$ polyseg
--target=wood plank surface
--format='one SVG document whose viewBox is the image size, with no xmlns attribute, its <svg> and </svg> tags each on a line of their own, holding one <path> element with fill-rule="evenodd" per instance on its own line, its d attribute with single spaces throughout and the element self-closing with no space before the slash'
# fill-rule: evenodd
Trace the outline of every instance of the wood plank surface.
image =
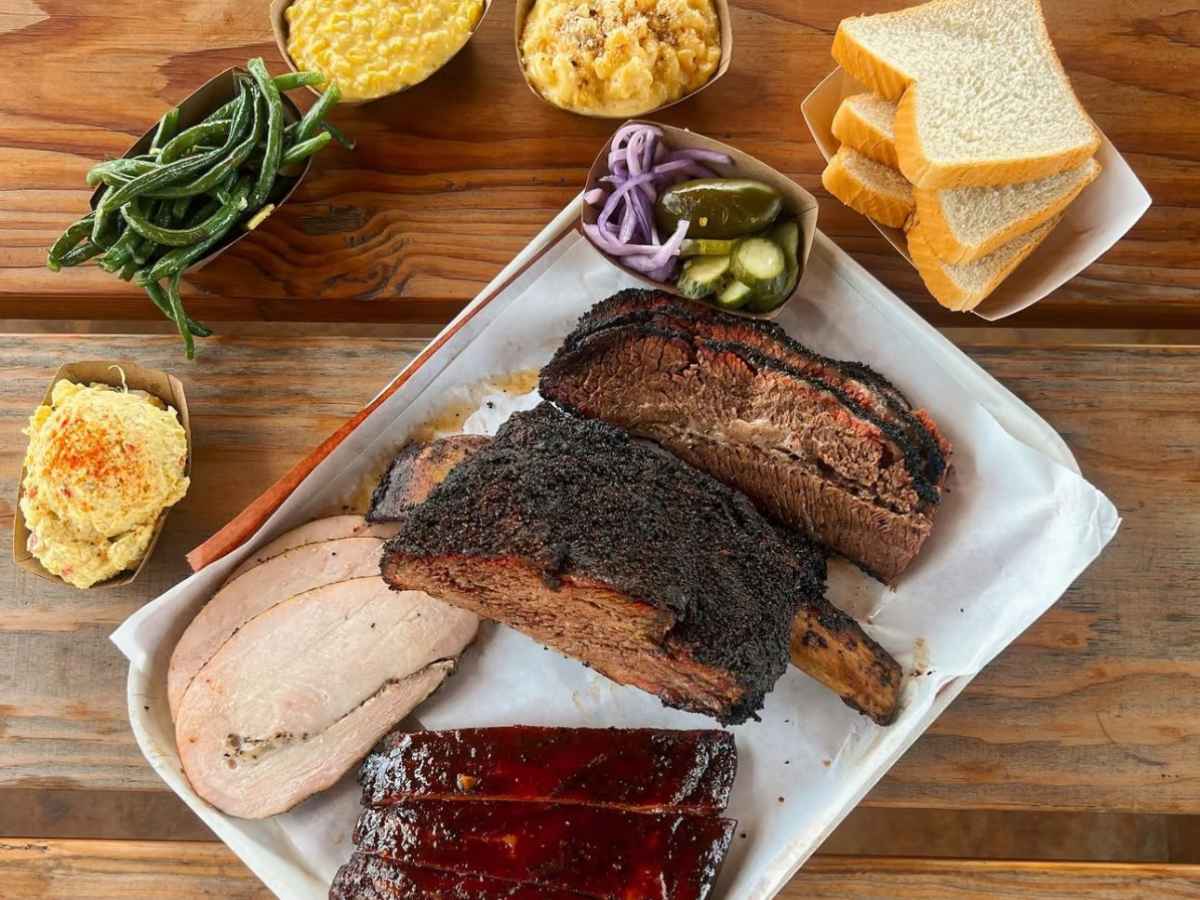
<svg viewBox="0 0 1200 900">
<path fill-rule="evenodd" d="M 1200 616 L 1193 600 L 1200 591 L 1200 422 L 1194 410 L 1195 384 L 1200 381 L 1200 346 L 1052 345 L 1031 336 L 1019 345 L 966 344 L 965 349 L 1058 428 L 1078 455 L 1085 474 L 1112 498 L 1127 520 L 1112 546 L 1051 611 L 987 668 L 868 797 L 875 805 L 1195 813 L 1200 804 Z M 185 574 L 181 554 L 222 523 L 374 394 L 417 348 L 411 341 L 364 338 L 223 338 L 208 346 L 203 363 L 181 366 L 176 342 L 166 336 L 0 336 L 0 359 L 13 360 L 0 384 L 0 514 L 8 527 L 24 440 L 18 431 L 56 366 L 65 358 L 126 357 L 178 372 L 188 388 L 195 432 L 194 488 L 168 521 L 163 543 L 141 580 L 126 588 L 81 593 L 47 584 L 4 563 L 0 573 L 0 787 L 166 790 L 142 760 L 125 723 L 124 662 L 105 637 L 124 617 Z"/>
<path fill-rule="evenodd" d="M 1080 896 L 1098 900 L 1200 898 L 1200 867 L 1176 865 L 1017 862 L 996 860 L 980 861 L 869 857 L 818 856 L 811 860 L 778 896 L 779 900 L 834 900 L 948 900 L 965 897 L 1015 897 L 1042 900 L 1074 900 Z"/>
<path fill-rule="evenodd" d="M 823 898 L 942 900 L 967 896 L 1017 896 L 1038 900 L 1086 896 L 1100 900 L 1200 897 L 1200 865 L 1126 864 L 943 860 L 905 858 L 818 856 L 812 859 L 778 896 L 783 900 Z M 87 897 L 92 900 L 161 896 L 162 886 L 169 883 L 172 900 L 212 897 L 264 900 L 273 896 L 223 844 L 209 842 L 40 840 L 31 838 L 0 841 L 0 872 L 4 872 L 4 895 L 14 900 Z"/>
<path fill-rule="evenodd" d="M 360 141 L 354 153 L 335 148 L 322 154 L 297 196 L 250 239 L 194 278 L 189 302 L 197 316 L 217 320 L 263 319 L 443 322 L 501 268 L 580 188 L 586 167 L 614 124 L 558 112 L 529 93 L 521 78 L 512 39 L 512 2 L 497 3 L 468 48 L 437 76 L 407 93 L 335 114 L 335 121 Z M 117 155 L 166 109 L 223 67 L 261 53 L 279 68 L 262 0 L 0 0 L 0 59 L 21 76 L 0 102 L 0 318 L 146 318 L 158 315 L 139 291 L 96 270 L 52 274 L 42 267 L 45 246 L 87 206 L 83 174 L 96 159 Z M 1127 238 L 1052 297 L 1010 321 L 1016 325 L 1166 328 L 1200 325 L 1200 272 L 1194 248 L 1200 233 L 1200 16 L 1191 0 L 1166 0 L 1150 5 L 1110 0 L 1045 0 L 1052 35 L 1086 107 L 1143 179 L 1156 204 Z M 720 83 L 660 117 L 731 142 L 794 177 L 822 199 L 820 226 L 880 278 L 937 323 L 963 323 L 965 318 L 943 311 L 924 293 L 914 272 L 864 220 L 819 189 L 820 158 L 799 113 L 800 100 L 833 66 L 828 50 L 839 19 L 847 15 L 896 8 L 908 0 L 734 0 L 734 67 Z"/>
</svg>

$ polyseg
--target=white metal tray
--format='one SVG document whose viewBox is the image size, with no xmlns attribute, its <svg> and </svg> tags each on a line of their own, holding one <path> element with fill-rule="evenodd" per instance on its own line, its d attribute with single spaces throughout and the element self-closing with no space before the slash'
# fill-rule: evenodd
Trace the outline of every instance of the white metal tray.
<svg viewBox="0 0 1200 900">
<path fill-rule="evenodd" d="M 875 727 L 795 669 L 781 678 L 759 721 L 735 727 L 741 765 L 730 811 L 741 822 L 716 894 L 724 900 L 761 900 L 776 893 L 829 833 L 983 666 L 1049 607 L 1114 535 L 1120 521 L 1112 504 L 1082 478 L 1066 445 L 1049 425 L 940 335 L 820 232 L 801 289 L 777 321 L 799 340 L 833 356 L 864 360 L 885 374 L 933 416 L 955 445 L 955 472 L 932 538 L 896 591 L 888 591 L 843 564 L 831 564 L 830 598 L 858 616 L 913 676 L 906 679 L 901 716 L 890 728 Z M 578 317 L 593 302 L 632 282 L 587 245 L 573 228 L 578 204 L 570 204 L 438 337 L 399 377 L 400 386 L 311 473 L 246 545 L 181 583 L 127 620 L 112 638 L 131 661 L 127 695 L 132 729 L 148 761 L 178 795 L 282 898 L 323 898 L 333 871 L 350 854 L 349 835 L 358 809 L 353 777 L 288 813 L 260 822 L 225 817 L 196 796 L 181 774 L 165 697 L 165 668 L 177 636 L 234 565 L 271 537 L 335 506 L 420 424 L 449 402 L 480 402 L 479 385 L 544 363 Z M 511 723 L 710 727 L 710 719 L 662 708 L 653 697 L 613 683 L 503 627 L 491 627 L 464 659 L 457 676 L 417 711 L 426 727 L 459 727 Z M 532 401 L 495 390 L 492 408 L 483 407 L 467 421 L 468 430 L 493 431 L 509 409 Z"/>
</svg>

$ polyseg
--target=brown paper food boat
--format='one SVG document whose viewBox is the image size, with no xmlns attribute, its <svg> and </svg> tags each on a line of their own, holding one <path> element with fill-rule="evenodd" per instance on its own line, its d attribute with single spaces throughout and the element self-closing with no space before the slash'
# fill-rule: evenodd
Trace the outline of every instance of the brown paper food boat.
<svg viewBox="0 0 1200 900">
<path fill-rule="evenodd" d="M 664 142 L 672 149 L 701 149 L 727 154 L 733 161 L 731 166 L 714 165 L 706 162 L 706 166 L 724 177 L 737 176 L 761 181 L 777 189 L 784 198 L 784 211 L 796 219 L 800 227 L 800 278 L 791 296 L 772 311 L 759 313 L 731 310 L 734 314 L 755 318 L 770 319 L 776 317 L 788 302 L 798 294 L 803 283 L 816 231 L 818 204 L 816 198 L 795 182 L 775 169 L 738 149 L 685 129 L 635 118 L 623 123 L 618 130 L 632 124 L 652 125 L 662 130 Z M 600 178 L 608 174 L 608 156 L 615 132 L 600 149 L 588 172 L 583 195 L 602 185 Z M 653 281 L 640 272 L 624 265 L 619 259 L 604 252 L 583 233 L 594 248 L 618 268 L 641 281 L 681 297 L 674 284 Z M 594 225 L 601 211 L 581 200 L 581 222 Z"/>
<path fill-rule="evenodd" d="M 733 45 L 732 21 L 728 0 L 711 0 L 718 19 L 721 53 L 717 68 L 705 83 L 676 99 L 641 113 L 642 117 L 651 115 L 683 102 L 705 90 L 725 75 L 729 69 L 732 61 Z M 516 0 L 514 24 L 514 46 L 519 69 L 530 91 L 542 101 L 549 103 L 530 81 L 525 67 L 521 49 L 521 40 L 527 18 L 536 0 Z M 600 113 L 568 109 L 563 111 L 594 118 L 625 119 L 625 114 L 608 115 Z M 551 103 L 556 108 L 563 108 Z"/>
<path fill-rule="evenodd" d="M 185 392 L 182 383 L 173 376 L 158 370 L 144 368 L 130 361 L 83 361 L 60 366 L 44 393 L 41 404 L 49 406 L 54 385 L 63 379 L 75 383 L 101 383 L 120 388 L 124 372 L 124 383 L 130 390 L 140 390 L 157 397 L 176 409 L 179 421 L 185 431 L 187 454 L 184 474 L 190 477 L 192 464 L 192 436 Z M 15 565 L 44 579 L 66 585 L 65 581 L 47 571 L 27 548 L 29 532 L 20 509 L 20 502 L 24 492 L 25 468 L 22 463 L 14 517 L 12 553 Z M 154 551 L 171 507 L 160 513 L 145 554 L 134 570 L 121 573 L 105 581 L 93 585 L 92 589 L 122 586 L 133 582 L 146 566 Z"/>
<path fill-rule="evenodd" d="M 232 67 L 215 76 L 178 104 L 180 131 L 196 124 L 225 103 L 236 96 L 236 78 L 237 74 L 247 74 L 244 68 Z M 278 175 L 267 199 L 267 204 L 273 204 L 276 210 L 286 201 L 309 172 L 312 160 L 311 155 L 301 162 L 294 175 Z M 231 230 L 225 240 L 187 267 L 185 274 L 202 268 L 253 232 L 238 224 Z M 122 156 L 127 158 L 147 152 L 159 125 L 156 121 Z M 289 125 L 301 118 L 300 110 L 286 94 L 282 94 L 285 119 Z M 90 205 L 94 211 L 104 189 L 102 185 L 92 195 Z"/>
<path fill-rule="evenodd" d="M 271 0 L 269 14 L 274 38 L 281 57 L 292 72 L 299 72 L 287 49 L 288 39 L 288 24 L 285 14 L 287 8 L 293 4 L 296 0 Z M 479 18 L 465 40 L 445 61 L 422 80 L 383 95 L 367 99 L 339 99 L 339 105 L 350 106 L 364 105 L 408 90 L 434 76 L 462 51 L 478 31 L 493 5 L 493 0 L 483 0 L 483 9 Z M 307 86 L 308 91 L 320 96 L 321 90 L 313 86 Z"/>
</svg>

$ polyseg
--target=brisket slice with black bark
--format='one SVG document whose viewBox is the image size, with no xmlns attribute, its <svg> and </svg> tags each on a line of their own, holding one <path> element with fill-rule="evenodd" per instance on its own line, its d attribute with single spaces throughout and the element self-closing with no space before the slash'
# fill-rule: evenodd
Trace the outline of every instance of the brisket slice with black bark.
<svg viewBox="0 0 1200 900">
<path fill-rule="evenodd" d="M 456 467 L 427 500 L 407 513 L 397 536 L 384 546 L 382 576 L 396 588 L 422 590 L 524 632 L 537 640 L 589 664 L 613 680 L 654 693 L 668 705 L 711 715 L 724 722 L 739 723 L 752 716 L 787 665 L 792 620 L 800 609 L 835 612 L 823 599 L 824 559 L 803 537 L 771 526 L 744 496 L 658 449 L 635 442 L 627 433 L 604 423 L 573 417 L 544 403 L 531 412 L 512 415 L 493 441 Z"/>
<path fill-rule="evenodd" d="M 728 731 L 511 726 L 447 731 L 392 732 L 379 750 L 365 759 L 359 774 L 364 806 L 379 807 L 410 799 L 547 801 L 617 807 L 634 811 L 677 811 L 695 814 L 718 814 L 726 808 L 738 767 L 734 736 Z"/>
<path fill-rule="evenodd" d="M 867 636 L 853 619 L 827 604 L 803 605 L 793 620 L 791 640 L 791 660 L 794 665 L 834 691 L 850 706 L 868 715 L 881 725 L 891 723 L 897 710 L 901 677 L 900 667 L 885 650 Z M 444 459 L 446 454 L 425 452 L 426 445 L 409 445 L 399 456 L 417 460 L 414 464 L 394 464 L 381 481 L 377 494 L 389 498 L 404 497 L 403 511 L 393 521 L 398 521 L 412 505 L 423 500 L 453 467 L 425 463 L 420 460 Z M 454 455 L 460 462 L 489 443 L 489 438 L 463 435 L 454 448 Z M 434 443 L 457 441 L 453 436 Z M 801 542 L 803 554 L 809 552 L 807 545 Z"/>
<path fill-rule="evenodd" d="M 602 419 L 662 445 L 686 461 L 747 494 L 769 517 L 802 530 L 888 584 L 909 566 L 930 532 L 945 478 L 949 447 L 925 414 L 912 411 L 900 393 L 866 366 L 839 363 L 809 352 L 778 329 L 679 302 L 656 291 L 625 291 L 602 303 L 584 317 L 540 375 L 541 395 L 585 416 Z"/>
<path fill-rule="evenodd" d="M 410 800 L 381 809 L 364 810 L 353 835 L 359 852 L 396 862 L 581 893 L 592 898 L 638 898 L 642 900 L 699 900 L 708 896 L 736 826 L 734 820 L 680 813 L 638 813 L 604 807 L 512 801 L 476 801 Z"/>
<path fill-rule="evenodd" d="M 648 322 L 662 327 L 693 332 L 711 340 L 742 343 L 840 391 L 912 447 L 905 455 L 905 464 L 914 474 L 917 489 L 925 499 L 937 503 L 945 474 L 949 446 L 925 412 L 913 410 L 907 398 L 885 378 L 863 363 L 837 360 L 822 356 L 794 340 L 783 328 L 773 322 L 730 315 L 705 304 L 687 302 L 665 292 L 629 289 L 596 304 L 583 316 L 566 342 L 578 344 L 597 331 L 615 326 Z"/>
</svg>

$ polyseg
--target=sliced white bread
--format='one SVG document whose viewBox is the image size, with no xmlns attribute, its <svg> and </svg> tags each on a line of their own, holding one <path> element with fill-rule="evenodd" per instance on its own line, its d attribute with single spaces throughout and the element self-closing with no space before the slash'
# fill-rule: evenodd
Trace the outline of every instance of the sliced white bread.
<svg viewBox="0 0 1200 900">
<path fill-rule="evenodd" d="M 1082 166 L 1045 178 L 1008 186 L 955 188 L 941 190 L 920 188 L 914 189 L 914 200 L 923 238 L 940 258 L 949 263 L 970 263 L 987 256 L 1015 238 L 1057 216 L 1100 174 L 1101 166 L 1094 160 L 1088 160 Z"/>
<path fill-rule="evenodd" d="M 833 45 L 833 56 L 846 71 L 880 95 L 898 102 L 895 130 L 900 171 L 915 185 L 924 188 L 999 185 L 1034 180 L 1082 165 L 1099 147 L 1099 135 L 1076 97 L 1052 45 L 1038 0 L 936 0 L 897 12 L 849 18 L 840 23 Z"/>
<path fill-rule="evenodd" d="M 909 253 L 927 288 L 940 304 L 953 310 L 966 311 L 974 308 L 996 288 L 1049 234 L 1061 219 L 1060 215 L 1011 241 L 991 254 L 971 263 L 961 264 L 950 264 L 939 258 L 925 238 L 921 220 L 914 221 L 907 233 Z"/>
<path fill-rule="evenodd" d="M 880 223 L 895 228 L 903 228 L 914 209 L 912 186 L 897 171 L 866 157 L 847 146 L 842 146 L 830 160 L 822 175 L 822 183 L 829 192 L 847 206 Z"/>
<path fill-rule="evenodd" d="M 839 141 L 873 160 L 894 169 L 898 169 L 898 160 L 895 141 L 894 124 L 896 104 L 878 95 L 870 93 L 859 93 L 845 98 L 839 106 L 832 123 L 832 133 Z"/>
</svg>

